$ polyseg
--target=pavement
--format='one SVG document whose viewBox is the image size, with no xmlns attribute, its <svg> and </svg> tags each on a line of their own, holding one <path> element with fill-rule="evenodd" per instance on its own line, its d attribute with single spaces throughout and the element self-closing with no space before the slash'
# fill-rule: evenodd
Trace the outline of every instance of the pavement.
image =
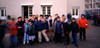
<svg viewBox="0 0 100 48">
<path fill-rule="evenodd" d="M 77 36 L 78 38 L 78 43 L 79 47 L 77 48 L 100 48 L 100 26 L 94 26 L 92 25 L 93 21 L 94 20 L 88 20 L 89 22 L 89 30 L 86 31 L 86 37 L 87 41 L 86 42 L 84 41 L 80 41 L 79 39 L 79 35 Z M 64 45 L 64 41 L 61 45 L 61 43 L 54 44 L 56 43 L 54 41 L 48 42 L 50 43 L 43 42 L 39 44 L 40 43 L 36 43 L 32 46 L 28 45 L 30 44 L 24 44 L 26 45 L 21 44 L 17 47 L 15 48 L 76 48 L 78 47 L 74 46 L 75 45 L 71 43 L 72 41 L 72 37 L 70 36 L 70 44 L 68 45 Z M 9 48 L 10 44 L 9 38 L 9 34 L 5 34 L 7 35 L 5 36 L 3 41 L 5 48 Z"/>
</svg>

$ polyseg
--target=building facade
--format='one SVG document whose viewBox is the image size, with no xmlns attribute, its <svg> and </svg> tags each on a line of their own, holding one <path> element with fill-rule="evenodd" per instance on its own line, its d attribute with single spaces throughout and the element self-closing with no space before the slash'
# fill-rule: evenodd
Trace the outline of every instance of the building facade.
<svg viewBox="0 0 100 48">
<path fill-rule="evenodd" d="M 94 14 L 94 12 L 99 13 L 100 13 L 100 0 L 85 0 L 85 13 L 88 12 L 92 15 Z"/>
<path fill-rule="evenodd" d="M 85 13 L 85 0 L 0 0 L 0 18 L 2 19 L 6 19 L 9 14 L 12 18 L 13 17 L 17 19 L 17 17 L 22 16 L 24 18 L 25 15 L 29 16 L 32 15 L 38 14 L 38 15 L 42 14 L 45 15 L 49 15 L 53 16 L 53 20 L 55 16 L 55 14 L 59 14 L 57 15 L 62 16 L 62 14 L 66 15 L 66 17 L 68 13 L 71 13 L 72 15 L 72 17 L 79 18 L 82 16 L 80 15 Z"/>
</svg>

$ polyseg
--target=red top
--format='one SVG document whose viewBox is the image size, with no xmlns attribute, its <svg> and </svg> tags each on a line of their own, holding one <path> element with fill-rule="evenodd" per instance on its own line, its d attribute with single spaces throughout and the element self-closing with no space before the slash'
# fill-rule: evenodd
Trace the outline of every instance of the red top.
<svg viewBox="0 0 100 48">
<path fill-rule="evenodd" d="M 89 29 L 89 25 L 88 21 L 84 18 L 83 20 L 82 18 L 78 20 L 78 23 L 79 27 L 85 28 Z"/>
<path fill-rule="evenodd" d="M 15 22 L 11 22 L 7 24 L 8 29 L 9 27 L 10 35 L 17 35 L 17 30 L 16 23 Z"/>
</svg>

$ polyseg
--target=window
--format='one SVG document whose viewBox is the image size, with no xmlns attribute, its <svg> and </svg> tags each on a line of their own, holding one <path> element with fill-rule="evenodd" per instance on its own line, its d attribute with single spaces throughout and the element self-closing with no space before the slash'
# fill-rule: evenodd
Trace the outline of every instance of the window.
<svg viewBox="0 0 100 48">
<path fill-rule="evenodd" d="M 93 1 L 89 0 L 89 4 L 90 3 Z"/>
<path fill-rule="evenodd" d="M 72 15 L 75 16 L 79 15 L 79 12 L 78 14 L 79 10 L 80 9 L 72 9 Z"/>
<path fill-rule="evenodd" d="M 86 10 L 87 9 L 87 5 L 85 5 Z"/>
<path fill-rule="evenodd" d="M 95 2 L 98 2 L 98 0 L 95 0 Z"/>
<path fill-rule="evenodd" d="M 92 8 L 92 4 L 90 4 L 89 7 L 90 10 Z"/>
<path fill-rule="evenodd" d="M 79 7 L 72 7 L 71 13 L 72 15 L 72 17 L 77 18 L 79 18 Z"/>
<path fill-rule="evenodd" d="M 43 16 L 47 15 L 51 15 L 51 6 L 41 6 L 42 10 L 42 13 L 40 13 L 44 15 Z"/>
<path fill-rule="evenodd" d="M 95 6 L 95 8 L 98 8 L 98 3 L 96 3 Z"/>
<path fill-rule="evenodd" d="M 32 6 L 28 6 L 28 12 L 29 10 L 28 14 L 29 16 L 32 15 Z"/>
<path fill-rule="evenodd" d="M 87 3 L 87 0 L 85 0 L 85 3 Z"/>
<path fill-rule="evenodd" d="M 0 8 L 0 15 L 1 17 L 5 17 L 6 16 L 6 12 L 5 8 Z"/>
</svg>

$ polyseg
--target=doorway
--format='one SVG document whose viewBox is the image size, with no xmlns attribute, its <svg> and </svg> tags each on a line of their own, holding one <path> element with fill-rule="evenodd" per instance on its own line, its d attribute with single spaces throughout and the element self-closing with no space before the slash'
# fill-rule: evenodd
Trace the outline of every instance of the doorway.
<svg viewBox="0 0 100 48">
<path fill-rule="evenodd" d="M 22 6 L 22 17 L 24 20 L 25 16 L 27 18 L 32 15 L 33 11 L 32 8 L 33 10 L 33 6 Z"/>
</svg>

